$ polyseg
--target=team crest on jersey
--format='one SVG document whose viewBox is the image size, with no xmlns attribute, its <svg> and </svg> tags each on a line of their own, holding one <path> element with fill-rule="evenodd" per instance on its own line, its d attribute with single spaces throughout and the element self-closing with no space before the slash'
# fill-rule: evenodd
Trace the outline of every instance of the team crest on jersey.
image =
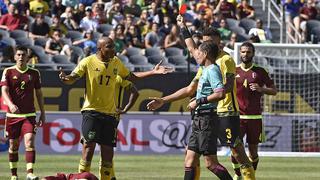
<svg viewBox="0 0 320 180">
<path fill-rule="evenodd" d="M 257 75 L 254 71 L 252 74 L 252 78 L 254 79 L 258 76 Z"/>
<path fill-rule="evenodd" d="M 18 79 L 17 76 L 13 76 L 13 80 L 17 80 Z"/>
<path fill-rule="evenodd" d="M 31 75 L 28 75 L 29 81 L 33 80 L 32 79 Z"/>
<path fill-rule="evenodd" d="M 117 71 L 118 71 L 115 67 L 113 70 L 114 75 L 117 75 Z"/>
<path fill-rule="evenodd" d="M 91 130 L 88 134 L 88 138 L 92 140 L 93 138 L 94 140 L 95 136 L 96 132 L 92 131 Z"/>
</svg>

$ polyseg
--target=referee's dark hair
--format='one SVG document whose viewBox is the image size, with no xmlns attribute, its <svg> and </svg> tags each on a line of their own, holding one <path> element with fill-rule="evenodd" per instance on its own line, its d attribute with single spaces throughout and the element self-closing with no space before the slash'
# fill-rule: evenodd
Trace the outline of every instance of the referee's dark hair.
<svg viewBox="0 0 320 180">
<path fill-rule="evenodd" d="M 217 37 L 221 38 L 219 31 L 218 31 L 212 27 L 207 27 L 203 29 L 202 36 L 206 36 Z"/>
<path fill-rule="evenodd" d="M 252 49 L 253 53 L 255 53 L 255 49 L 254 45 L 250 42 L 246 41 L 248 42 L 243 42 L 245 43 L 241 44 L 240 48 L 243 47 L 248 47 Z"/>
<path fill-rule="evenodd" d="M 18 45 L 17 47 L 16 45 L 15 52 L 17 52 L 18 50 L 21 51 L 28 52 L 28 48 L 26 46 L 22 46 Z"/>
<path fill-rule="evenodd" d="M 209 59 L 213 62 L 215 62 L 215 61 L 218 56 L 219 51 L 219 47 L 212 41 L 207 41 L 203 42 L 199 47 L 199 50 L 204 52 L 207 53 L 208 59 Z"/>
</svg>

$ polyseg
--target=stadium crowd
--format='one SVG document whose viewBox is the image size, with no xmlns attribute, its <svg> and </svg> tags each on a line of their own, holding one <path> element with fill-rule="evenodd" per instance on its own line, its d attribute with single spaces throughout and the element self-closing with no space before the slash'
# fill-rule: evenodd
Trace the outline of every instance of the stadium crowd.
<svg viewBox="0 0 320 180">
<path fill-rule="evenodd" d="M 117 53 L 126 66 L 133 70 L 135 65 L 146 66 L 158 63 L 160 59 L 168 59 L 167 65 L 177 66 L 186 64 L 187 54 L 184 43 L 179 36 L 179 29 L 176 25 L 176 18 L 179 13 L 180 1 L 166 0 L 74 0 L 0 0 L 0 56 L 1 62 L 11 62 L 13 58 L 12 48 L 16 45 L 27 45 L 30 49 L 31 64 L 50 64 L 55 63 L 64 64 L 66 68 L 72 69 L 81 59 L 97 51 L 96 42 L 99 37 L 108 36 L 115 41 Z M 270 29 L 263 26 L 262 20 L 256 17 L 255 9 L 249 5 L 249 0 L 190 0 L 185 2 L 187 7 L 184 17 L 197 43 L 203 27 L 212 26 L 218 29 L 222 38 L 221 45 L 233 49 L 234 43 L 249 40 L 256 42 L 268 43 L 273 41 Z M 320 0 L 281 0 L 286 9 L 288 22 L 292 22 L 299 32 L 302 32 L 305 41 L 315 40 L 317 36 L 313 36 L 319 28 L 308 29 L 306 21 L 320 18 Z M 39 68 L 51 69 L 51 66 L 43 66 Z M 320 25 L 318 20 L 313 24 Z"/>
</svg>

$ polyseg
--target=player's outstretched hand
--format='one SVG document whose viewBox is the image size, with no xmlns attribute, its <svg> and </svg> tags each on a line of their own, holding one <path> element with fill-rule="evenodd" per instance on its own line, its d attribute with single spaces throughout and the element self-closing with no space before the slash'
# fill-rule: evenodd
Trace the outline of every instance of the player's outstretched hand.
<svg viewBox="0 0 320 180">
<path fill-rule="evenodd" d="M 147 109 L 151 111 L 157 110 L 158 109 L 163 106 L 164 102 L 165 101 L 161 98 L 157 97 L 151 97 L 147 98 L 153 101 L 150 101 L 147 105 Z"/>
<path fill-rule="evenodd" d="M 59 71 L 59 77 L 61 81 L 68 81 L 69 79 L 60 66 Z"/>
<path fill-rule="evenodd" d="M 163 66 L 161 65 L 163 61 L 162 59 L 154 68 L 153 70 L 154 74 L 165 74 L 173 72 L 175 70 L 171 67 Z"/>
<path fill-rule="evenodd" d="M 196 100 L 194 100 L 190 102 L 187 107 L 190 111 L 194 110 L 197 106 Z"/>
</svg>

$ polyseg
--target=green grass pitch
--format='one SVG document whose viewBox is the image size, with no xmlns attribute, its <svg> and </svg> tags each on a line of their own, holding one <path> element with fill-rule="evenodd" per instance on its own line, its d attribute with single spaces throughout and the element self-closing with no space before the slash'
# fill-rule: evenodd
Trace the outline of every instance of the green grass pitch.
<svg viewBox="0 0 320 180">
<path fill-rule="evenodd" d="M 130 155 L 115 155 L 115 166 L 117 178 L 119 180 L 179 180 L 183 179 L 184 172 L 183 159 L 183 155 L 132 156 Z M 320 180 L 320 158 L 298 157 L 283 158 L 277 157 L 260 157 L 260 162 L 256 176 L 258 180 L 283 180 L 287 179 L 294 180 Z M 34 173 L 42 177 L 48 175 L 53 175 L 58 172 L 63 172 L 67 173 L 76 172 L 80 156 L 81 155 L 74 155 L 70 156 L 64 155 L 38 155 Z M 5 180 L 9 179 L 10 175 L 6 153 L 0 153 L 0 180 Z M 212 179 L 217 179 L 214 175 L 209 172 L 204 166 L 203 160 L 201 157 L 201 179 L 207 180 Z M 19 159 L 18 172 L 20 179 L 25 179 L 25 170 L 24 155 L 20 155 Z M 219 157 L 220 162 L 228 168 L 229 172 L 233 175 L 230 162 L 228 157 Z M 98 155 L 96 154 L 92 163 L 92 172 L 98 175 Z"/>
</svg>

